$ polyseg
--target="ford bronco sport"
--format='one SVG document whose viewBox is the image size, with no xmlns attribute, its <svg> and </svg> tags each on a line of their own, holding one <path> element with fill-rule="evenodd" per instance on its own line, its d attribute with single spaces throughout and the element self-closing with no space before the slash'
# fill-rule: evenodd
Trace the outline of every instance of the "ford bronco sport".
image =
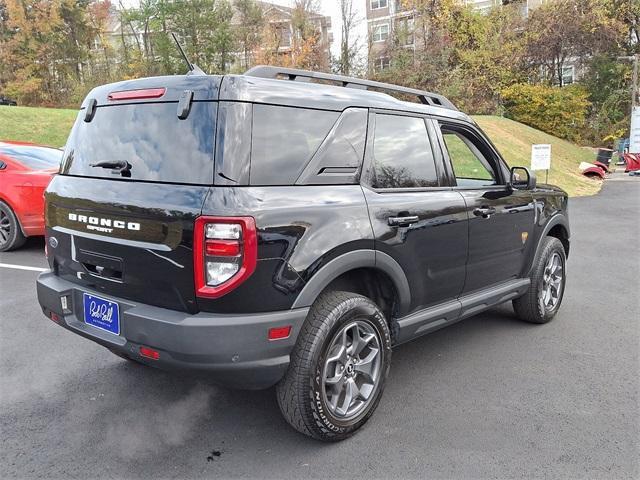
<svg viewBox="0 0 640 480">
<path fill-rule="evenodd" d="M 562 303 L 569 242 L 566 192 L 549 185 L 538 185 L 526 167 L 510 168 L 473 120 L 438 94 L 358 79 L 276 67 L 256 67 L 241 75 L 212 76 L 199 74 L 130 80 L 94 88 L 83 102 L 66 147 L 60 171 L 46 191 L 46 228 L 49 271 L 40 275 L 36 289 L 44 314 L 62 326 L 132 361 L 165 369 L 200 371 L 221 384 L 254 390 L 275 385 L 279 405 L 288 422 L 301 433 L 323 440 L 343 440 L 368 421 L 382 397 L 393 347 L 510 300 L 518 316 L 527 322 L 544 323 L 552 319 Z"/>
</svg>

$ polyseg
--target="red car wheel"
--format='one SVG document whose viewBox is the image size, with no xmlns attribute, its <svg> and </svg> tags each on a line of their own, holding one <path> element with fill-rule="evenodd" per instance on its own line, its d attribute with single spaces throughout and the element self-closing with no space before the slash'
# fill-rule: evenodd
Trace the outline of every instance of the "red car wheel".
<svg viewBox="0 0 640 480">
<path fill-rule="evenodd" d="M 16 218 L 9 206 L 2 202 L 0 202 L 0 251 L 9 251 L 18 248 L 24 244 L 26 238 L 23 234 Z"/>
</svg>

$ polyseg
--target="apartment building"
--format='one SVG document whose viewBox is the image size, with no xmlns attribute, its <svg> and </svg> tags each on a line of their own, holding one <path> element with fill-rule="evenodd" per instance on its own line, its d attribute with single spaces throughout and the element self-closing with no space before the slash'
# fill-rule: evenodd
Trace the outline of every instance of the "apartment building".
<svg viewBox="0 0 640 480">
<path fill-rule="evenodd" d="M 390 67 L 390 49 L 393 41 L 400 47 L 415 51 L 414 18 L 414 11 L 405 7 L 403 0 L 364 0 L 366 4 L 366 13 L 368 34 L 369 56 L 369 68 L 373 70 L 380 70 Z"/>
<path fill-rule="evenodd" d="M 399 0 L 364 0 L 366 4 L 366 13 L 369 51 L 368 49 L 369 69 L 375 71 L 382 70 L 390 66 L 390 53 L 392 48 L 404 48 L 415 51 L 417 38 L 414 34 L 414 10 L 407 7 L 410 2 Z M 527 16 L 531 10 L 551 0 L 459 0 L 464 4 L 484 13 L 494 7 L 499 7 L 507 3 L 513 3 L 518 5 L 523 16 Z M 573 83 L 580 72 L 577 64 L 571 62 L 563 68 L 563 86 Z"/>
</svg>

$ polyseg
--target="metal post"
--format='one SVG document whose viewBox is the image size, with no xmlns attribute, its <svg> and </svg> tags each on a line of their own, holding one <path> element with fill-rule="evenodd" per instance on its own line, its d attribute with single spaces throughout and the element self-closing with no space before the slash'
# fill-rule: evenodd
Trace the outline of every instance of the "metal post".
<svg viewBox="0 0 640 480">
<path fill-rule="evenodd" d="M 631 92 L 632 94 L 632 100 L 631 104 L 632 108 L 636 105 L 638 94 L 637 96 L 638 90 L 638 61 L 639 55 L 637 54 L 633 56 L 634 60 L 633 71 Z"/>
</svg>

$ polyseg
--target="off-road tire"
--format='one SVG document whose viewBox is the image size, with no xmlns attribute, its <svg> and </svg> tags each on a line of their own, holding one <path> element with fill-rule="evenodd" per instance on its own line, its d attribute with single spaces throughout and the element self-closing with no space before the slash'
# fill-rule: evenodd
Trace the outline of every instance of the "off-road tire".
<svg viewBox="0 0 640 480">
<path fill-rule="evenodd" d="M 5 203 L 0 201 L 0 228 L 4 230 L 0 234 L 7 237 L 4 243 L 0 237 L 0 251 L 8 251 L 16 249 L 22 246 L 25 242 L 26 238 L 23 234 L 17 218 L 11 208 Z"/>
<path fill-rule="evenodd" d="M 551 321 L 558 311 L 561 305 L 566 285 L 566 257 L 563 245 L 557 238 L 548 236 L 543 239 L 535 258 L 530 277 L 531 283 L 527 292 L 519 298 L 513 300 L 513 306 L 517 315 L 521 320 L 532 323 L 543 324 Z M 549 260 L 554 254 L 558 254 L 562 262 L 562 276 L 563 274 L 562 286 L 557 303 L 550 309 L 545 308 L 541 301 L 545 268 Z"/>
<path fill-rule="evenodd" d="M 387 321 L 377 305 L 368 298 L 354 293 L 333 291 L 322 294 L 312 306 L 299 334 L 287 372 L 276 388 L 279 407 L 285 419 L 298 431 L 313 438 L 325 441 L 339 441 L 349 437 L 366 423 L 376 409 L 381 397 L 389 370 L 391 358 L 391 340 Z M 363 320 L 377 332 L 380 348 L 381 359 L 379 379 L 367 405 L 355 418 L 344 421 L 331 414 L 322 395 L 322 369 L 332 341 L 337 333 L 355 319 Z"/>
</svg>

